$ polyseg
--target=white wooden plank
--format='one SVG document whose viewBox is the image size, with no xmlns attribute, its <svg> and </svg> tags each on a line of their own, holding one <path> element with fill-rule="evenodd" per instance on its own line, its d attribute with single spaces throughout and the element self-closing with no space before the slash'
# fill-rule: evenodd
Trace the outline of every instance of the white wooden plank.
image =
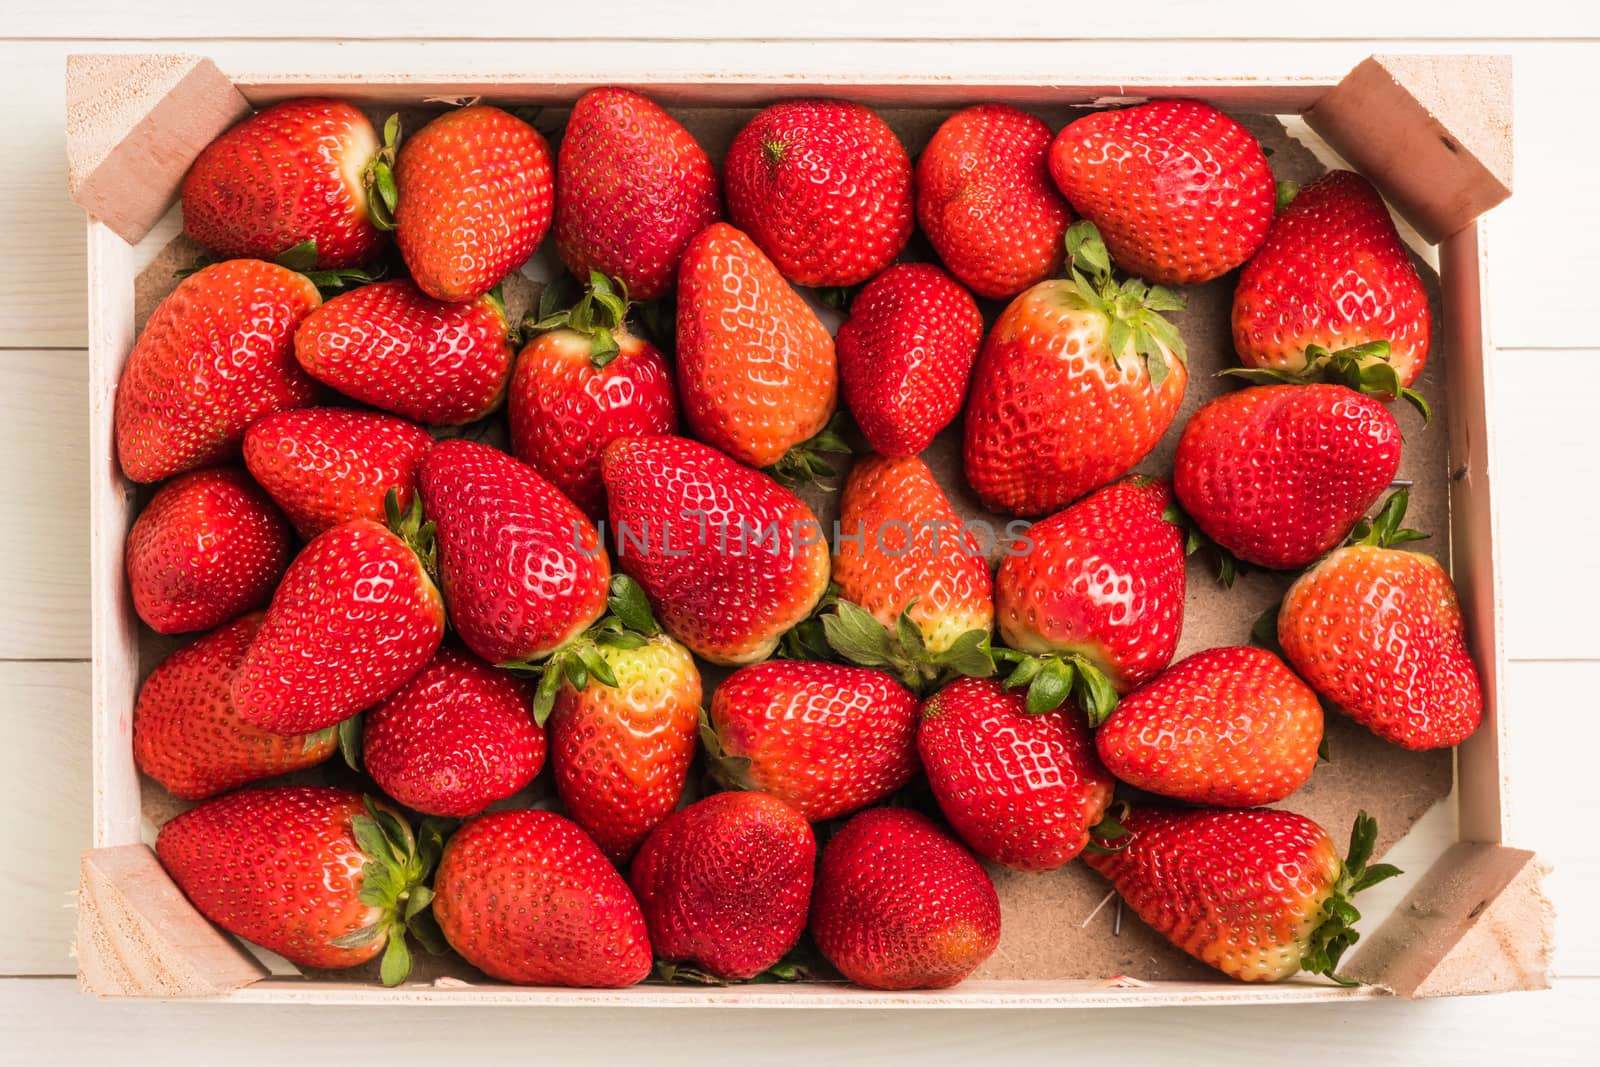
<svg viewBox="0 0 1600 1067">
<path fill-rule="evenodd" d="M 89 537 L 87 360 L 82 350 L 0 350 L 0 450 L 9 471 L 4 507 L 0 507 L 0 586 L 6 590 L 7 609 L 0 613 L 0 659 L 86 659 L 89 649 Z"/>
<path fill-rule="evenodd" d="M 75 916 L 71 906 L 77 879 L 79 853 L 89 844 L 92 786 L 89 767 L 89 669 L 86 663 L 0 662 L 0 708 L 4 708 L 3 740 L 0 744 L 0 802 L 6 814 L 0 821 L 0 855 L 5 855 L 7 921 L 0 924 L 0 975 L 70 973 L 73 967 L 69 953 Z"/>
</svg>

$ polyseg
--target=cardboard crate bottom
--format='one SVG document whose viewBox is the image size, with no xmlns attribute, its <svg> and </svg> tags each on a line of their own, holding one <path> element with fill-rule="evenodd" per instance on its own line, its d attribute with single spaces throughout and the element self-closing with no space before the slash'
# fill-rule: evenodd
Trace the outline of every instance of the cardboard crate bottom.
<svg viewBox="0 0 1600 1067">
<path fill-rule="evenodd" d="M 117 470 L 110 431 L 115 384 L 137 325 L 134 280 L 147 251 L 133 248 L 165 215 L 190 158 L 252 105 L 324 92 L 367 104 L 404 105 L 481 95 L 496 101 L 562 104 L 604 80 L 542 72 L 538 78 L 360 75 L 332 83 L 294 76 L 229 79 L 206 60 L 177 56 L 94 56 L 69 59 L 69 155 L 75 196 L 99 218 L 90 224 L 90 326 L 94 597 L 95 848 L 84 855 L 77 950 L 82 987 L 101 996 L 211 997 L 240 1002 L 395 1003 L 799 1007 L 1090 1007 L 1159 1004 L 1283 1003 L 1491 991 L 1542 986 L 1548 959 L 1548 909 L 1538 891 L 1538 863 L 1529 853 L 1502 845 L 1499 605 L 1490 489 L 1482 251 L 1476 215 L 1506 194 L 1510 163 L 1497 137 L 1509 114 L 1509 71 L 1487 57 L 1374 57 L 1343 79 L 1187 83 L 1180 77 L 1116 84 L 1118 98 L 1184 94 L 1239 111 L 1299 114 L 1351 163 L 1368 174 L 1419 231 L 1440 244 L 1441 328 L 1450 341 L 1443 416 L 1448 441 L 1450 558 L 1485 685 L 1486 722 L 1457 755 L 1459 838 L 1379 928 L 1372 927 L 1345 969 L 1367 985 L 1351 990 L 1310 979 L 1255 987 L 1226 981 L 1052 980 L 970 980 L 952 990 L 890 994 L 827 983 L 690 988 L 644 985 L 616 991 L 524 988 L 446 977 L 393 989 L 342 981 L 275 976 L 190 907 L 141 841 L 140 781 L 131 759 L 131 708 L 141 676 L 138 634 L 122 579 L 122 543 L 134 512 L 134 491 Z M 931 109 L 997 99 L 1039 109 L 1091 103 L 1106 96 L 1109 85 L 1049 76 L 958 86 L 821 70 L 776 82 L 760 72 L 725 72 L 710 80 L 627 79 L 668 104 L 689 107 L 751 106 L 815 91 L 845 95 L 885 108 Z"/>
</svg>

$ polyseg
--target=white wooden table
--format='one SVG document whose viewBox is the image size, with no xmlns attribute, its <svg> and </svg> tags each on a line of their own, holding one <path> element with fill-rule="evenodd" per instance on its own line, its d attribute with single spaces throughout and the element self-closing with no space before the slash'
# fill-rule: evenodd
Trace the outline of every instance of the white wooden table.
<svg viewBox="0 0 1600 1067">
<path fill-rule="evenodd" d="M 1192 1059 L 1359 1057 L 1370 1063 L 1593 1063 L 1600 1054 L 1600 857 L 1589 785 L 1600 741 L 1600 502 L 1593 458 L 1600 449 L 1600 299 L 1600 146 L 1591 117 L 1600 89 L 1600 5 L 1591 0 L 1466 2 L 1218 5 L 1148 0 L 1105 17 L 1087 6 L 924 0 L 905 12 L 889 0 L 814 0 L 772 8 L 742 0 L 672 5 L 625 0 L 540 11 L 537 3 L 430 4 L 411 12 L 398 3 L 255 3 L 235 11 L 206 0 L 140 6 L 108 0 L 0 0 L 0 95 L 8 104 L 0 144 L 0 456 L 12 475 L 0 506 L 0 799 L 5 910 L 0 936 L 0 1026 L 7 1062 L 289 1063 L 434 1053 L 481 1062 L 626 1058 L 705 1063 L 715 1057 L 939 1062 L 1124 1057 L 1150 1063 L 1163 1052 Z M 83 218 L 64 193 L 62 59 L 69 51 L 186 50 L 211 54 L 228 70 L 467 67 L 535 71 L 541 50 L 560 48 L 590 59 L 598 78 L 624 76 L 646 62 L 691 72 L 711 68 L 719 48 L 766 55 L 778 71 L 801 39 L 819 37 L 880 67 L 938 72 L 1070 69 L 1086 73 L 1176 63 L 1194 71 L 1337 71 L 1373 51 L 1499 51 L 1516 57 L 1516 197 L 1490 215 L 1498 495 L 1504 509 L 1506 635 L 1515 845 L 1535 848 L 1556 869 L 1547 886 L 1558 908 L 1555 990 L 1490 999 L 1257 1009 L 1009 1014 L 520 1011 L 307 1009 L 99 1003 L 79 996 L 68 976 L 76 857 L 89 838 L 87 498 Z M 495 31 L 529 40 L 486 40 Z"/>
</svg>

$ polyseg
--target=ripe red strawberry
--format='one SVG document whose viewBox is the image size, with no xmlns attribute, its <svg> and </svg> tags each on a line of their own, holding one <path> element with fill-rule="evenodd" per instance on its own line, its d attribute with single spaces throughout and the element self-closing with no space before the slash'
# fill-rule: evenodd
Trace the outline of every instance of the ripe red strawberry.
<svg viewBox="0 0 1600 1067">
<path fill-rule="evenodd" d="M 184 233 L 221 257 L 272 260 L 298 244 L 315 241 L 316 266 L 321 269 L 353 267 L 374 259 L 383 250 L 384 238 L 370 218 L 363 177 L 366 166 L 380 149 L 377 135 L 367 118 L 354 106 L 336 99 L 306 98 L 276 103 L 242 120 L 205 147 L 188 170 L 181 191 Z"/>
<path fill-rule="evenodd" d="M 543 330 L 523 347 L 513 372 L 508 403 L 512 447 L 517 457 L 557 487 L 593 520 L 605 517 L 605 499 L 598 458 L 605 445 L 618 437 L 669 434 L 677 431 L 678 413 L 671 371 L 658 349 L 626 328 L 626 297 L 598 273 L 591 280 L 591 290 L 571 311 L 542 316 L 537 325 Z"/>
<path fill-rule="evenodd" d="M 832 570 L 840 600 L 861 607 L 871 618 L 858 620 L 844 607 L 836 619 L 823 617 L 840 654 L 862 664 L 892 667 L 908 685 L 921 686 L 949 668 L 960 673 L 992 673 L 993 664 L 985 652 L 993 622 L 993 586 L 984 548 L 975 534 L 967 530 L 925 463 L 916 457 L 898 459 L 872 455 L 855 462 L 844 489 Z"/>
<path fill-rule="evenodd" d="M 131 596 L 137 615 L 157 632 L 167 634 L 210 629 L 266 604 L 289 562 L 291 533 L 287 521 L 244 472 L 230 467 L 190 472 L 162 486 L 133 524 L 125 546 L 125 562 Z"/>
<path fill-rule="evenodd" d="M 778 798 L 754 792 L 717 793 L 667 817 L 648 837 L 632 863 L 629 881 L 644 914 L 655 956 L 664 961 L 689 964 L 721 980 L 747 980 L 774 966 L 796 943 L 806 926 L 817 847 L 809 822 Z"/>
<path fill-rule="evenodd" d="M 828 549 L 817 517 L 800 499 L 767 476 L 740 465 L 715 450 L 683 437 L 618 438 L 602 452 L 602 470 L 615 537 L 618 567 L 640 582 L 665 630 L 699 656 L 718 664 L 746 664 L 770 656 L 785 632 L 808 617 L 828 587 Z"/>
<path fill-rule="evenodd" d="M 1074 270 L 1068 279 L 1042 282 L 1020 295 L 1001 314 L 983 346 L 973 378 L 966 414 L 965 465 L 968 482 L 990 509 L 1028 516 L 1052 512 L 1129 471 L 1154 447 L 1177 413 L 1187 381 L 1182 338 L 1158 312 L 1182 308 L 1182 297 L 1161 288 L 1150 289 L 1134 278 L 1117 286 L 1112 277 L 1106 252 L 1091 224 L 1079 222 L 1068 229 L 1067 244 Z"/>
<path fill-rule="evenodd" d="M 1196 284 L 1217 278 L 1246 262 L 1264 242 L 1276 206 L 1276 185 L 1257 139 L 1235 121 L 1206 104 L 1185 100 L 1159 100 L 1130 108 L 1087 114 L 1064 127 L 1050 148 L 1049 168 L 1055 182 L 1078 213 L 1098 226 L 1115 263 L 1124 270 L 1159 285 Z"/>
<path fill-rule="evenodd" d="M 1304 188 L 1275 219 L 1263 245 L 1241 273 L 1233 299 L 1232 323 L 1235 346 L 1244 365 L 1301 373 L 1314 358 L 1313 345 L 1332 352 L 1384 340 L 1388 345 L 1387 360 L 1402 387 L 1411 385 L 1420 374 L 1428 355 L 1432 323 L 1426 292 L 1381 198 L 1365 179 L 1351 171 L 1333 171 Z"/>
<path fill-rule="evenodd" d="M 256 726 L 283 734 L 309 733 L 332 726 L 390 695 L 414 676 L 433 656 L 444 634 L 444 607 L 425 566 L 409 542 L 426 536 L 409 526 L 404 537 L 368 520 L 354 520 L 318 535 L 291 563 L 272 600 L 263 623 L 233 681 L 230 695 L 241 718 Z"/>
<path fill-rule="evenodd" d="M 777 103 L 760 112 L 736 135 L 724 161 L 724 178 L 730 221 L 749 235 L 790 281 L 807 286 L 850 286 L 864 281 L 883 270 L 904 249 L 913 228 L 912 168 L 908 155 L 888 125 L 869 108 L 844 100 L 808 99 Z"/>
<path fill-rule="evenodd" d="M 1005 643 L 1027 657 L 999 656 L 1017 666 L 1007 685 L 1029 685 L 1029 705 L 1034 711 L 1050 710 L 1074 691 L 1095 725 L 1104 720 L 1117 698 L 1161 671 L 1172 661 L 1181 633 L 1186 583 L 1183 532 L 1164 515 L 1172 497 L 1166 481 L 1135 475 L 1106 487 L 1030 528 L 1002 561 L 996 577 L 996 614 Z"/>
<path fill-rule="evenodd" d="M 916 771 L 916 698 L 885 672 L 830 663 L 776 660 L 742 668 L 717 686 L 709 711 L 722 776 L 740 787 L 760 790 L 782 799 L 813 822 L 836 817 L 880 801 L 905 785 Z"/>
<path fill-rule="evenodd" d="M 624 864 L 654 827 L 677 807 L 696 748 L 702 692 L 700 676 L 690 652 L 669 637 L 658 634 L 634 648 L 598 641 L 595 652 L 608 667 L 614 684 L 586 685 L 580 691 L 569 681 L 561 686 L 548 721 L 555 784 L 566 812 L 613 862 Z"/>
<path fill-rule="evenodd" d="M 394 416 L 341 408 L 306 408 L 270 415 L 250 425 L 243 442 L 244 461 L 251 474 L 290 519 L 300 536 L 308 540 L 329 528 L 357 518 L 384 521 L 386 494 L 393 489 L 400 511 L 409 510 L 414 495 L 418 468 L 433 439 L 423 428 Z"/>
<path fill-rule="evenodd" d="M 332 730 L 305 736 L 279 736 L 254 727 L 239 718 L 230 700 L 230 682 L 261 622 L 261 613 L 251 613 L 196 640 L 163 659 L 143 683 L 133 713 L 133 756 L 140 769 L 181 800 L 201 800 L 243 784 L 317 765 L 332 755 L 338 745 Z"/>
<path fill-rule="evenodd" d="M 983 104 L 955 112 L 938 128 L 916 163 L 917 219 L 941 259 L 955 276 L 980 296 L 1006 300 L 1054 274 L 1062 264 L 1063 235 L 1074 214 L 1052 181 L 1048 163 L 1052 138 L 1048 125 L 1033 116 L 1005 104 Z"/>
<path fill-rule="evenodd" d="M 505 453 L 476 442 L 458 439 L 438 442 L 423 461 L 419 483 L 424 510 L 435 525 L 441 585 L 453 627 L 472 651 L 492 664 L 543 660 L 576 638 L 605 612 L 611 570 L 594 526 L 571 502 L 530 468 Z"/>
<path fill-rule="evenodd" d="M 1387 547 L 1422 535 L 1398 528 L 1406 507 L 1404 490 L 1393 495 L 1370 528 L 1356 530 L 1357 542 L 1335 550 L 1300 577 L 1287 592 L 1277 618 L 1277 636 L 1288 662 L 1315 690 L 1350 717 L 1387 740 L 1415 750 L 1455 746 L 1473 733 L 1482 719 L 1483 699 L 1478 673 L 1465 640 L 1465 626 L 1455 588 L 1445 569 L 1433 557 Z"/>
<path fill-rule="evenodd" d="M 694 435 L 747 465 L 764 468 L 779 463 L 790 450 L 824 431 L 837 405 L 838 377 L 834 344 L 826 328 L 746 235 L 726 224 L 716 223 L 691 240 L 680 264 L 676 336 L 677 383 L 687 425 Z"/>
<path fill-rule="evenodd" d="M 988 958 L 998 945 L 1002 925 L 998 898 L 986 871 L 970 854 L 929 819 L 908 809 L 878 808 L 856 815 L 826 844 L 817 877 L 809 928 L 821 953 L 847 978 L 858 985 L 882 989 L 944 988 L 960 983 Z"/>
<path fill-rule="evenodd" d="M 651 972 L 651 951 L 643 916 L 623 877 L 573 822 L 546 810 L 517 810 L 484 814 L 467 823 L 449 839 L 435 879 L 434 915 L 451 947 L 490 977 L 518 984 L 593 987 L 624 987 L 639 982 Z"/>
<path fill-rule="evenodd" d="M 1174 489 L 1180 505 L 1206 535 L 1238 558 L 1274 569 L 1300 569 L 1342 540 L 1392 481 L 1400 460 L 1402 437 L 1395 419 L 1380 402 L 1339 384 L 1257 386 L 1220 396 L 1198 409 L 1184 428 L 1175 456 Z"/>
<path fill-rule="evenodd" d="M 973 299 L 943 271 L 929 264 L 896 264 L 872 280 L 851 302 L 849 319 L 838 329 L 837 354 L 844 399 L 871 447 L 887 456 L 912 456 L 922 451 L 958 415 L 983 335 L 983 320 Z"/>
<path fill-rule="evenodd" d="M 306 318 L 294 337 L 295 357 L 308 374 L 353 399 L 429 425 L 459 425 L 479 419 L 497 408 L 503 398 L 514 351 L 510 343 L 504 308 L 494 295 L 479 295 L 454 304 L 431 299 L 408 280 L 397 279 L 363 286 L 333 298 Z"/>
<path fill-rule="evenodd" d="M 529 785 L 546 761 L 546 737 L 531 714 L 532 692 L 526 683 L 449 644 L 444 644 L 422 670 L 388 698 L 366 712 L 362 720 L 361 765 L 385 793 L 409 808 L 432 816 L 468 817 Z"/>
<path fill-rule="evenodd" d="M 402 256 L 419 289 L 436 300 L 454 302 L 471 301 L 485 294 L 526 261 L 542 241 L 550 225 L 553 205 L 552 163 L 546 139 L 529 124 L 499 108 L 479 104 L 451 110 L 433 120 L 399 146 L 393 177 L 397 201 L 393 208 L 395 233 Z"/>
<path fill-rule="evenodd" d="M 923 704 L 917 746 L 932 790 L 942 812 L 963 841 L 982 858 L 1020 871 L 1053 871 L 1078 855 L 1089 842 L 1090 832 L 1112 800 L 1113 779 L 1100 764 L 1089 729 L 1076 711 L 1060 709 L 1031 714 L 1022 695 L 991 679 L 963 678 L 950 683 Z"/>
<path fill-rule="evenodd" d="M 339 969 L 357 966 L 382 953 L 383 984 L 398 985 L 410 972 L 411 954 L 405 938 L 408 927 L 424 941 L 431 940 L 418 919 L 406 919 L 416 897 L 429 893 L 423 884 L 439 855 L 439 835 L 426 832 L 418 836 L 390 809 L 353 792 L 325 787 L 271 787 L 245 790 L 213 799 L 174 818 L 160 829 L 155 848 L 163 867 L 201 913 L 228 931 L 308 967 Z"/>
<path fill-rule="evenodd" d="M 690 239 L 720 216 L 720 198 L 715 168 L 695 138 L 661 107 L 641 93 L 619 88 L 597 88 L 587 92 L 574 104 L 562 136 L 557 165 L 554 231 L 559 256 L 576 277 L 586 282 L 593 271 L 620 279 L 632 297 L 647 301 L 665 295 L 676 283 L 677 266 Z"/>
<path fill-rule="evenodd" d="M 1345 949 L 1358 938 L 1352 926 L 1361 917 L 1348 899 L 1374 884 L 1401 872 L 1387 864 L 1368 865 L 1376 839 L 1376 823 L 1363 813 L 1357 816 L 1347 857 L 1342 862 L 1333 842 L 1320 826 L 1299 814 L 1280 810 L 1140 809 L 1118 818 L 1127 835 L 1105 842 L 1113 851 L 1086 854 L 1087 865 L 1106 876 L 1139 917 L 1183 951 L 1241 981 L 1277 981 L 1304 970 L 1339 980 L 1335 970 Z"/>
<path fill-rule="evenodd" d="M 293 359 L 292 342 L 296 326 L 322 300 L 315 285 L 303 275 L 264 261 L 240 259 L 210 265 L 185 278 L 156 308 L 127 358 L 117 390 L 115 414 L 116 449 L 124 475 L 135 481 L 152 482 L 234 457 L 247 426 L 264 415 L 310 404 L 318 390 Z"/>
<path fill-rule="evenodd" d="M 1315 694 L 1273 654 L 1256 647 L 1213 648 L 1187 657 L 1125 697 L 1095 735 L 1101 762 L 1120 780 L 1144 790 L 1191 803 L 1247 808 L 1279 802 L 1303 785 L 1313 773 L 1323 735 L 1323 712 Z"/>
</svg>

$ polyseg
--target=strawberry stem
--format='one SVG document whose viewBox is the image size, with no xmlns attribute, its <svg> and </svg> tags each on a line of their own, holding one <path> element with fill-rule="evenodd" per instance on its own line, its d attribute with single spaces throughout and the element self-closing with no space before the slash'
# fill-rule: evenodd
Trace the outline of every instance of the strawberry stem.
<svg viewBox="0 0 1600 1067">
<path fill-rule="evenodd" d="M 1363 518 L 1355 526 L 1346 543 L 1350 545 L 1369 545 L 1379 547 L 1386 547 L 1418 540 L 1427 539 L 1430 535 L 1421 531 L 1401 526 L 1408 504 L 1408 490 L 1403 487 L 1392 493 L 1372 519 Z"/>
<path fill-rule="evenodd" d="M 384 124 L 382 146 L 362 170 L 362 182 L 368 196 L 368 216 L 374 227 L 383 232 L 393 231 L 395 227 L 395 214 L 398 204 L 398 192 L 393 172 L 400 138 L 400 122 L 398 114 L 391 114 Z"/>
<path fill-rule="evenodd" d="M 1358 941 L 1360 935 L 1353 926 L 1362 917 L 1350 900 L 1363 890 L 1404 872 L 1390 864 L 1368 864 L 1376 847 L 1377 823 L 1366 811 L 1360 811 L 1354 820 L 1349 847 L 1333 889 L 1321 907 L 1324 919 L 1312 932 L 1308 947 L 1300 962 L 1302 970 L 1322 975 L 1342 985 L 1352 986 L 1358 983 L 1337 973 L 1338 964 L 1347 949 Z"/>
</svg>

